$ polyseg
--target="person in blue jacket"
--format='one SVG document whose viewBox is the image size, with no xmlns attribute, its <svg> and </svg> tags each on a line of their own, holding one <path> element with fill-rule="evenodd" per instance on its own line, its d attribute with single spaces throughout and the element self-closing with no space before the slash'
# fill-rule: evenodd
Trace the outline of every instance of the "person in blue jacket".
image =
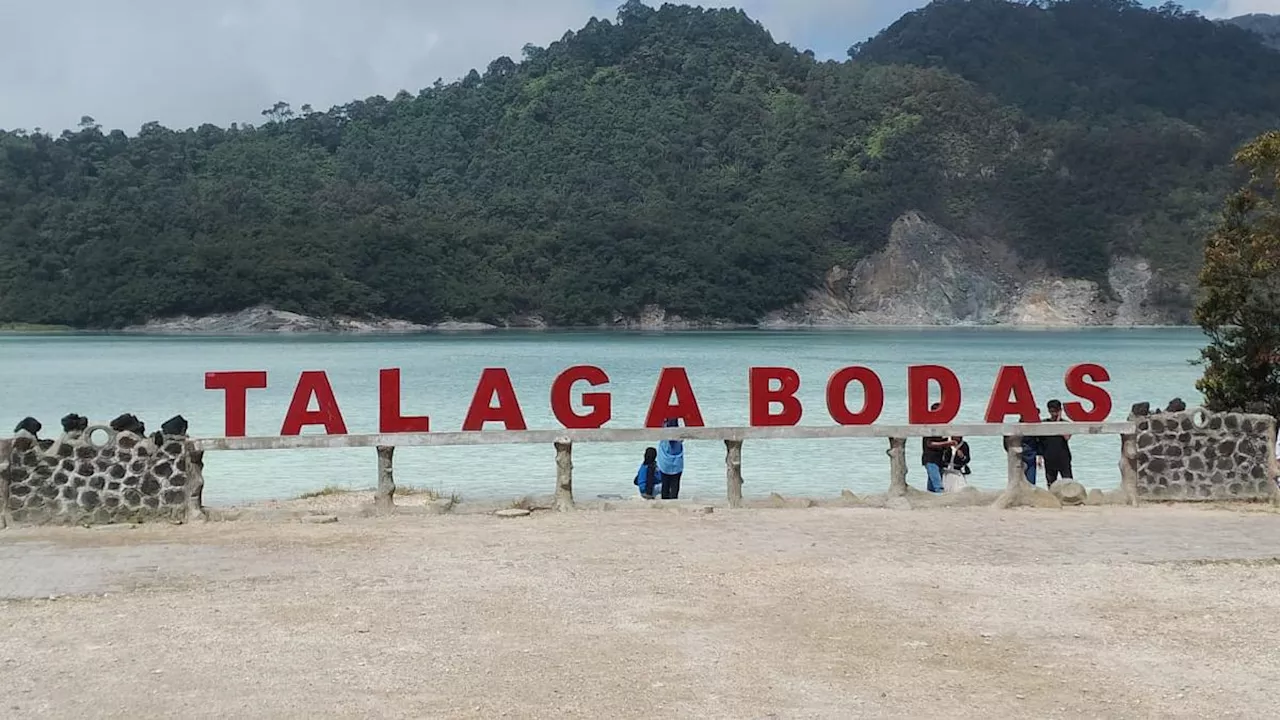
<svg viewBox="0 0 1280 720">
<path fill-rule="evenodd" d="M 1037 459 L 1042 453 L 1042 438 L 1038 436 L 1025 436 L 1023 440 L 1022 459 L 1024 466 L 1024 474 L 1027 482 L 1033 485 L 1037 485 Z M 1037 406 L 1036 411 L 1036 422 L 1040 422 L 1040 411 Z"/>
<path fill-rule="evenodd" d="M 637 472 L 634 482 L 638 487 L 641 496 L 646 499 L 654 499 L 660 486 L 659 472 L 657 466 L 657 449 L 650 447 L 645 450 L 644 459 Z"/>
<path fill-rule="evenodd" d="M 664 440 L 659 442 L 657 457 L 657 464 L 661 486 L 661 499 L 678 499 L 684 464 L 684 453 L 683 442 L 679 440 Z M 678 426 L 678 421 L 672 418 L 665 421 L 664 426 L 669 428 Z"/>
</svg>

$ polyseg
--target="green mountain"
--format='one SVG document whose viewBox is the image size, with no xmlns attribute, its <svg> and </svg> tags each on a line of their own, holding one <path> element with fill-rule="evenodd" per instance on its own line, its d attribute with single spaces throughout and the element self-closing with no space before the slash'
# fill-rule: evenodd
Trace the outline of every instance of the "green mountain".
<svg viewBox="0 0 1280 720">
<path fill-rule="evenodd" d="M 1117 259 L 1142 258 L 1144 305 L 1175 317 L 1187 307 L 1203 232 L 1234 179 L 1227 162 L 1236 143 L 1280 122 L 1280 56 L 1242 28 L 1210 22 L 1168 6 L 1156 11 L 1116 0 L 1024 4 L 990 0 L 941 0 L 903 18 L 837 64 L 779 43 L 741 11 L 665 5 L 658 11 L 631 0 L 612 22 L 595 19 L 546 48 L 526 46 L 521 63 L 502 57 L 458 82 L 318 111 L 278 103 L 260 125 L 172 130 L 150 123 L 134 136 L 101 130 L 90 118 L 62 136 L 0 131 L 0 321 L 113 328 L 176 315 L 202 316 L 264 305 L 305 314 L 394 317 L 422 323 L 455 320 L 591 325 L 644 315 L 653 306 L 686 318 L 752 322 L 786 308 L 834 302 L 849 319 L 905 293 L 892 257 L 916 257 L 913 276 L 937 280 L 948 303 L 933 321 L 1003 319 L 1040 284 L 1055 278 L 1098 289 L 1100 303 L 1131 297 L 1130 275 L 1116 275 Z M 1023 295 L 977 294 L 974 283 Z"/>
<path fill-rule="evenodd" d="M 1256 33 L 1262 37 L 1264 43 L 1280 51 L 1280 15 L 1253 13 L 1230 18 L 1227 22 Z"/>
</svg>

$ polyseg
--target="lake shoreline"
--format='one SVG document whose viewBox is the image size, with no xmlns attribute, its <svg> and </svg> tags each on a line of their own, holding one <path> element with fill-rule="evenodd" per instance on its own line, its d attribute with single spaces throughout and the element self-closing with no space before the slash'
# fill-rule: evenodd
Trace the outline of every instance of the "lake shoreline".
<svg viewBox="0 0 1280 720">
<path fill-rule="evenodd" d="M 38 336 L 67 334 L 154 337 L 276 337 L 301 336 L 402 337 L 420 335 L 476 335 L 517 332 L 534 333 L 575 333 L 582 332 L 657 333 L 771 331 L 782 332 L 817 332 L 896 329 L 909 330 L 949 329 L 1010 329 L 1034 331 L 1065 331 L 1115 328 L 1139 330 L 1192 328 L 1197 326 L 1180 324 L 981 322 L 960 321 L 939 323 L 917 322 L 884 322 L 882 318 L 824 318 L 813 321 L 797 321 L 763 318 L 753 323 L 732 322 L 712 319 L 692 320 L 664 313 L 646 313 L 638 317 L 616 317 L 612 323 L 561 326 L 547 323 L 537 316 L 511 318 L 500 324 L 450 320 L 429 324 L 387 317 L 312 316 L 262 306 L 234 312 L 200 316 L 182 316 L 151 320 L 143 324 L 116 329 L 70 327 L 24 323 L 0 324 L 0 335 Z"/>
<path fill-rule="evenodd" d="M 553 334 L 564 335 L 605 333 L 620 335 L 678 335 L 752 333 L 835 333 L 862 331 L 935 331 L 940 330 L 1009 331 L 1033 333 L 1050 332 L 1181 330 L 1196 330 L 1196 325 L 1055 326 L 1048 325 L 993 324 L 981 325 L 859 325 L 776 327 L 758 326 L 659 328 L 621 328 L 578 326 L 535 328 L 503 327 L 480 329 L 429 329 L 410 331 L 329 331 L 325 330 L 303 331 L 191 331 L 78 329 L 74 328 L 34 330 L 0 329 L 0 337 L 35 339 L 42 337 L 103 337 L 149 339 L 235 339 L 338 338 L 361 339 L 431 337 L 475 337 L 528 334 Z"/>
<path fill-rule="evenodd" d="M 1086 322 L 974 322 L 958 320 L 953 322 L 888 321 L 881 317 L 826 317 L 808 321 L 787 320 L 772 316 L 761 318 L 754 322 L 734 322 L 718 319 L 691 320 L 656 309 L 649 309 L 637 317 L 617 315 L 612 322 L 566 326 L 547 323 L 537 315 L 514 317 L 496 323 L 450 320 L 426 324 L 390 317 L 311 316 L 264 306 L 258 306 L 230 313 L 162 318 L 118 329 L 78 329 L 19 324 L 13 324 L 14 332 L 22 334 L 47 334 L 51 332 L 95 333 L 129 336 L 176 337 L 239 337 L 315 335 L 384 336 L 389 337 L 440 334 L 477 334 L 507 332 L 662 332 L 765 331 L 844 331 L 860 329 L 950 329 L 983 328 L 1041 330 L 1064 330 L 1114 328 L 1144 329 L 1196 327 L 1192 325 Z M 7 332 L 7 326 L 0 325 L 0 333 Z"/>
</svg>

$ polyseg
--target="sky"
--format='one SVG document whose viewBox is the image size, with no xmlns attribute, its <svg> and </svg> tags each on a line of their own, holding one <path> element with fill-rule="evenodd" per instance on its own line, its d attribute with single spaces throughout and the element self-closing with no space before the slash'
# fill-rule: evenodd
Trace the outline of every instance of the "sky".
<svg viewBox="0 0 1280 720">
<path fill-rule="evenodd" d="M 6 30 L 0 48 L 0 128 L 61 132 L 88 114 L 106 129 L 120 128 L 131 134 L 149 120 L 180 129 L 206 123 L 261 122 L 261 111 L 279 100 L 320 109 L 375 95 L 393 96 L 402 88 L 414 93 L 441 78 L 452 81 L 504 54 L 518 60 L 525 43 L 546 46 L 593 16 L 612 19 L 623 0 L 110 0 L 0 0 L 0 27 Z M 906 12 L 924 5 L 924 0 L 702 0 L 702 6 L 739 6 L 765 25 L 777 40 L 815 51 L 821 58 L 844 58 L 847 47 L 874 34 Z M 1280 0 L 1184 0 L 1183 5 L 1213 18 L 1253 12 L 1280 13 Z"/>
</svg>

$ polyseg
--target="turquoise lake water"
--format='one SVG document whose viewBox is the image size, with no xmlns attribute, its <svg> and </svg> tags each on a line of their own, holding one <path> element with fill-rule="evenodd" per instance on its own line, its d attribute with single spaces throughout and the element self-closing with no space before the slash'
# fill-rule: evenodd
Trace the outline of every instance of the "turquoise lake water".
<svg viewBox="0 0 1280 720">
<path fill-rule="evenodd" d="M 1041 408 L 1052 396 L 1067 399 L 1061 380 L 1067 367 L 1080 362 L 1099 362 L 1111 371 L 1112 419 L 1123 419 L 1132 403 L 1146 401 L 1161 405 L 1177 395 L 1193 405 L 1202 399 L 1193 386 L 1201 371 L 1191 363 L 1204 341 L 1197 329 L 1012 330 L 983 328 L 903 329 L 828 331 L 641 333 L 599 332 L 515 332 L 384 337 L 327 336 L 214 338 L 87 335 L 0 335 L 0 421 L 10 427 L 29 414 L 45 423 L 45 436 L 56 436 L 61 416 L 74 412 L 103 423 L 126 411 L 138 415 L 152 431 L 173 414 L 189 419 L 193 436 L 222 436 L 222 393 L 203 389 L 206 370 L 267 370 L 269 389 L 249 392 L 249 435 L 277 435 L 300 371 L 327 370 L 351 433 L 376 432 L 378 417 L 378 370 L 401 367 L 405 413 L 431 415 L 432 431 L 458 430 L 483 367 L 508 367 L 530 428 L 558 428 L 548 404 L 550 382 L 562 369 L 575 364 L 596 364 L 610 374 L 614 428 L 641 427 L 659 370 L 664 366 L 686 366 L 708 426 L 740 426 L 748 423 L 747 370 L 754 365 L 784 365 L 800 372 L 805 425 L 830 425 L 823 392 L 830 373 L 849 364 L 867 365 L 878 372 L 886 386 L 886 407 L 880 423 L 906 422 L 906 366 L 934 362 L 954 369 L 965 387 L 960 421 L 980 422 L 995 374 L 1002 364 L 1024 364 Z M 832 496 L 847 488 L 857 493 L 882 492 L 887 486 L 886 440 L 748 441 L 743 450 L 744 494 Z M 205 502 L 214 505 L 292 496 L 329 485 L 368 487 L 376 483 L 374 449 L 310 451 L 222 452 L 207 455 Z M 490 447 L 401 448 L 395 459 L 396 481 L 454 492 L 473 499 L 549 494 L 554 488 L 554 449 L 522 445 Z M 644 444 L 585 444 L 574 447 L 575 495 L 633 494 L 632 477 L 643 454 Z M 724 493 L 723 443 L 689 442 L 681 496 L 718 497 Z M 1072 440 L 1076 477 L 1090 487 L 1117 487 L 1118 438 L 1083 437 Z M 999 438 L 972 438 L 974 485 L 1002 487 L 1004 462 Z M 909 442 L 909 483 L 923 488 L 918 439 Z"/>
</svg>

